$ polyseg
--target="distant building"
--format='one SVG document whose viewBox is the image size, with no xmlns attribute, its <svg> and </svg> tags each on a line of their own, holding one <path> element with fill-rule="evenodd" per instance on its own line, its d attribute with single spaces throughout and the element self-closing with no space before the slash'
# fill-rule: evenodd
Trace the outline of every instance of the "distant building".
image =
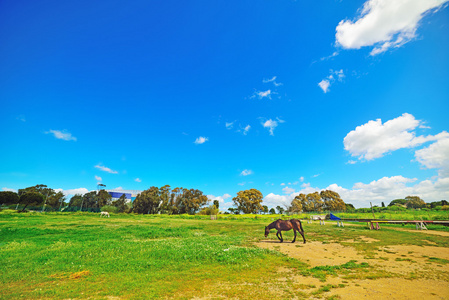
<svg viewBox="0 0 449 300">
<path fill-rule="evenodd" d="M 127 202 L 133 202 L 137 196 L 141 191 L 135 190 L 108 190 L 108 192 L 111 196 L 112 197 L 112 201 L 118 200 L 122 195 L 125 195 Z"/>
</svg>

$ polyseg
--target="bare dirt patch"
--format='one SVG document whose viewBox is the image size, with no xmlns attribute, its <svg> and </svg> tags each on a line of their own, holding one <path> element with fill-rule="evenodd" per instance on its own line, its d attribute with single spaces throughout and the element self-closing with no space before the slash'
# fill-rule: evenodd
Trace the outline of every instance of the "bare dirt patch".
<svg viewBox="0 0 449 300">
<path fill-rule="evenodd" d="M 341 275 L 337 276 L 328 276 L 325 283 L 318 279 L 308 276 L 290 274 L 287 278 L 296 286 L 308 294 L 312 298 L 324 298 L 335 296 L 345 299 L 360 299 L 360 297 L 371 297 L 375 299 L 449 299 L 449 248 L 430 246 L 394 245 L 379 248 L 375 255 L 368 258 L 362 253 L 358 252 L 355 248 L 337 243 L 324 243 L 317 241 L 313 241 L 306 244 L 290 243 L 281 243 L 271 240 L 255 243 L 259 247 L 274 250 L 306 263 L 312 267 L 329 265 L 328 266 L 341 265 L 355 259 L 358 263 L 367 262 L 380 276 L 373 279 L 367 279 L 347 278 Z M 345 240 L 344 244 L 363 242 L 367 243 L 376 242 L 377 240 L 365 237 L 361 237 L 354 240 Z M 331 286 L 327 292 L 316 293 L 325 286 Z M 277 271 L 287 275 L 288 271 L 284 269 Z"/>
<path fill-rule="evenodd" d="M 346 247 L 336 243 L 327 243 L 323 244 L 322 242 L 316 241 L 309 242 L 305 244 L 291 243 L 281 243 L 270 240 L 268 241 L 262 241 L 255 244 L 259 247 L 278 251 L 289 256 L 297 259 L 310 265 L 311 267 L 327 265 L 331 266 L 343 264 L 352 260 L 363 260 L 363 256 L 357 254 L 357 251 L 351 247 Z"/>
</svg>

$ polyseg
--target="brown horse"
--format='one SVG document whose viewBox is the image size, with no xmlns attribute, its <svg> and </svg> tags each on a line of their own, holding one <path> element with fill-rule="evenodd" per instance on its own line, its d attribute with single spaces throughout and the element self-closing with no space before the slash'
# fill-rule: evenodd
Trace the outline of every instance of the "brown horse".
<svg viewBox="0 0 449 300">
<path fill-rule="evenodd" d="M 283 238 L 281 232 L 282 231 L 288 231 L 292 229 L 294 230 L 294 238 L 292 242 L 293 243 L 295 242 L 297 234 L 296 231 L 298 231 L 302 236 L 305 244 L 306 240 L 304 235 L 304 231 L 302 227 L 301 221 L 297 219 L 285 220 L 278 219 L 267 226 L 265 228 L 265 237 L 267 237 L 269 233 L 270 229 L 271 229 L 275 228 L 277 231 L 276 235 L 282 244 Z"/>
</svg>

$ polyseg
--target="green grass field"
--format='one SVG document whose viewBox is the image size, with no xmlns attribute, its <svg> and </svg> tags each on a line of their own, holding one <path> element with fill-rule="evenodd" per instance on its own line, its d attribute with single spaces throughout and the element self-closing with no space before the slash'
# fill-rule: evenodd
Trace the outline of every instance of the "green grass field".
<svg viewBox="0 0 449 300">
<path fill-rule="evenodd" d="M 324 284 L 329 276 L 341 276 L 349 278 L 389 278 L 393 274 L 377 272 L 369 262 L 351 261 L 338 266 L 311 267 L 303 261 L 289 257 L 277 251 L 258 248 L 253 243 L 264 239 L 264 226 L 274 220 L 274 216 L 232 218 L 211 220 L 204 216 L 164 216 L 115 214 L 108 218 L 100 218 L 98 214 L 88 213 L 17 213 L 13 211 L 2 211 L 0 215 L 0 299 L 112 299 L 116 297 L 126 299 L 194 298 L 219 298 L 260 299 L 318 297 L 328 289 L 342 287 Z M 430 234 L 424 240 L 409 232 L 396 230 L 393 236 L 389 227 L 376 231 L 367 230 L 366 224 L 356 224 L 342 228 L 334 226 L 322 226 L 304 223 L 307 241 L 312 241 L 345 243 L 347 239 L 358 239 L 361 235 L 378 239 L 375 243 L 359 243 L 352 246 L 369 258 L 385 245 L 426 245 L 427 241 L 440 247 L 449 247 L 449 238 Z M 279 268 L 289 270 L 290 274 L 319 278 L 323 286 L 299 286 L 291 280 L 286 280 Z M 283 234 L 286 241 L 291 240 L 294 233 L 288 232 Z M 297 241 L 298 252 L 304 246 L 300 237 Z M 269 237 L 275 242 L 276 238 L 273 232 Z"/>
</svg>

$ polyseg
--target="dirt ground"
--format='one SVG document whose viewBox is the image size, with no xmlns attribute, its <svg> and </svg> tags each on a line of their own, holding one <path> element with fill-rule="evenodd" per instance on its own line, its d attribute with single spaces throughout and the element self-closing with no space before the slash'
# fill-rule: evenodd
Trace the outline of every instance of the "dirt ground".
<svg viewBox="0 0 449 300">
<path fill-rule="evenodd" d="M 316 241 L 309 242 L 305 245 L 297 242 L 293 244 L 289 242 L 280 243 L 273 240 L 267 240 L 257 243 L 258 247 L 275 250 L 306 263 L 312 267 L 330 265 L 340 265 L 356 259 L 357 263 L 366 262 L 379 273 L 390 274 L 389 278 L 359 279 L 349 279 L 342 276 L 328 276 L 325 283 L 316 278 L 285 274 L 299 286 L 316 288 L 331 284 L 336 286 L 344 284 L 344 288 L 333 288 L 316 298 L 325 298 L 336 296 L 342 299 L 359 299 L 363 298 L 382 299 L 449 299 L 449 263 L 439 263 L 437 259 L 449 260 L 449 249 L 432 245 L 426 246 L 408 246 L 400 245 L 380 247 L 374 256 L 366 257 L 363 253 L 359 253 L 354 247 L 342 245 L 338 243 L 324 243 Z M 346 240 L 343 244 L 348 245 L 358 243 L 371 243 L 377 241 L 363 236 L 362 241 Z M 292 272 L 281 268 L 278 272 Z M 428 234 L 436 234 L 429 231 Z M 444 231 L 442 235 L 448 234 Z"/>
</svg>

